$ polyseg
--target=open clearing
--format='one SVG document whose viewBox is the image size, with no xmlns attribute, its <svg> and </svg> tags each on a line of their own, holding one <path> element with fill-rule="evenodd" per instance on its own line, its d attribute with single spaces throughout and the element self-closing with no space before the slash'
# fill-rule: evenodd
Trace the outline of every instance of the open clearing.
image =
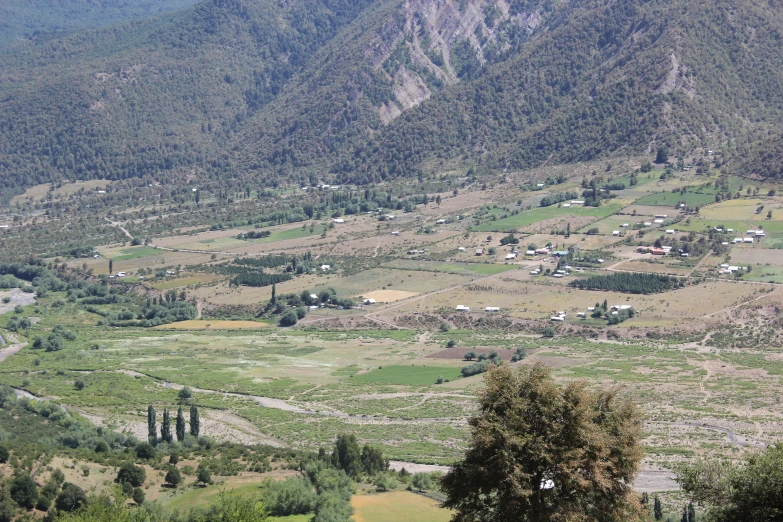
<svg viewBox="0 0 783 522">
<path fill-rule="evenodd" d="M 353 497 L 352 504 L 356 512 L 352 518 L 357 522 L 448 522 L 452 515 L 452 511 L 439 508 L 438 501 L 410 492 L 389 492 L 369 495 L 357 495 Z"/>
<path fill-rule="evenodd" d="M 379 303 L 389 303 L 405 299 L 419 295 L 417 292 L 404 291 L 398 290 L 375 290 L 370 292 L 366 292 L 361 295 L 366 299 L 374 299 Z"/>
</svg>

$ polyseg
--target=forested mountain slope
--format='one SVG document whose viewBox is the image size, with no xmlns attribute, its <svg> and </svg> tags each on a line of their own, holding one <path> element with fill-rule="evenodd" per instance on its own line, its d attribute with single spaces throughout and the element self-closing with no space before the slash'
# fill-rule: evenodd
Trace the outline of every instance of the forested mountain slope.
<svg viewBox="0 0 783 522">
<path fill-rule="evenodd" d="M 0 46 L 10 44 L 16 41 L 39 37 L 52 32 L 71 31 L 102 26 L 151 16 L 195 5 L 200 0 L 134 0 L 130 2 L 121 0 L 3 0 L 0 4 Z"/>
<path fill-rule="evenodd" d="M 28 185 L 67 176 L 75 179 L 153 175 L 164 181 L 169 172 L 193 171 L 198 175 L 309 179 L 335 176 L 344 181 L 362 182 L 429 172 L 446 162 L 513 168 L 647 151 L 665 142 L 674 152 L 729 142 L 778 125 L 783 115 L 783 9 L 780 1 L 670 0 L 324 0 L 208 0 L 189 10 L 113 28 L 90 31 L 2 52 L 0 75 L 0 200 Z"/>
</svg>

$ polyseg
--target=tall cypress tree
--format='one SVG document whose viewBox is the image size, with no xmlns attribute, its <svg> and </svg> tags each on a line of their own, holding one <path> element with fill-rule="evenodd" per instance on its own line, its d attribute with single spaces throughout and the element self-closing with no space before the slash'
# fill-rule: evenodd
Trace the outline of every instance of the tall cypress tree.
<svg viewBox="0 0 783 522">
<path fill-rule="evenodd" d="M 190 433 L 195 437 L 199 437 L 200 426 L 200 422 L 198 409 L 195 405 L 191 405 L 190 410 Z"/>
<path fill-rule="evenodd" d="M 688 522 L 696 522 L 696 516 L 695 509 L 691 501 L 688 505 Z"/>
<path fill-rule="evenodd" d="M 156 414 L 154 409 L 150 404 L 148 407 L 148 417 L 147 421 L 148 425 L 148 437 L 149 443 L 153 445 L 157 444 Z"/>
<path fill-rule="evenodd" d="M 687 509 L 684 505 L 681 517 L 681 522 L 688 522 L 688 516 Z"/>
<path fill-rule="evenodd" d="M 276 294 L 276 284 L 274 283 L 273 282 L 272 287 L 271 299 L 270 301 L 273 305 L 277 303 Z"/>
<path fill-rule="evenodd" d="M 172 433 L 171 432 L 170 415 L 168 409 L 164 407 L 163 415 L 163 419 L 161 427 L 161 438 L 163 442 L 167 442 L 169 443 L 173 441 Z"/>
<path fill-rule="evenodd" d="M 662 505 L 659 497 L 656 495 L 654 498 L 654 505 L 653 510 L 654 518 L 657 522 L 663 519 Z"/>
<path fill-rule="evenodd" d="M 176 421 L 176 434 L 177 440 L 181 442 L 185 439 L 186 429 L 186 424 L 181 406 L 178 409 Z"/>
</svg>

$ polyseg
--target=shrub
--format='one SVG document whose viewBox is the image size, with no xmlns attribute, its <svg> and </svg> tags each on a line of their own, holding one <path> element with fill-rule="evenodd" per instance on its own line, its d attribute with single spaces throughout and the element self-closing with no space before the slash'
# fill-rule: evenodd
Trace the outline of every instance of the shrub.
<svg viewBox="0 0 783 522">
<path fill-rule="evenodd" d="M 300 514 L 307 514 L 313 510 L 316 502 L 316 494 L 309 480 L 305 478 L 296 477 L 280 481 L 268 481 L 265 485 L 263 497 L 265 505 L 269 511 L 274 516 L 286 516 Z"/>
<path fill-rule="evenodd" d="M 192 398 L 192 391 L 189 387 L 185 386 L 178 393 L 178 398 L 181 400 L 188 400 Z"/>
<path fill-rule="evenodd" d="M 8 461 L 10 454 L 9 455 L 9 450 L 4 446 L 0 446 L 0 464 L 4 464 Z"/>
<path fill-rule="evenodd" d="M 145 494 L 143 490 L 142 489 L 137 487 L 133 489 L 132 496 L 133 501 L 138 505 L 140 505 L 144 502 L 145 498 Z"/>
<path fill-rule="evenodd" d="M 76 380 L 78 381 L 75 381 L 74 385 L 77 390 L 82 390 L 84 389 L 86 385 L 85 385 L 84 381 L 80 380 Z"/>
<path fill-rule="evenodd" d="M 452 339 L 451 339 L 446 343 L 446 347 L 449 348 L 453 348 L 457 344 L 456 340 Z"/>
<path fill-rule="evenodd" d="M 99 441 L 96 445 L 94 451 L 97 453 L 104 453 L 110 450 L 109 449 L 109 448 L 105 441 Z"/>
<path fill-rule="evenodd" d="M 179 471 L 176 467 L 171 467 L 166 474 L 164 479 L 166 483 L 170 484 L 176 488 L 182 481 L 182 477 Z"/>
<path fill-rule="evenodd" d="M 11 498 L 20 506 L 27 509 L 32 509 L 35 505 L 38 499 L 38 491 L 35 483 L 28 473 L 20 473 L 11 481 L 10 494 Z"/>
<path fill-rule="evenodd" d="M 155 450 L 153 446 L 148 443 L 140 443 L 136 448 L 136 454 L 138 458 L 143 459 L 151 459 L 155 457 Z"/>
<path fill-rule="evenodd" d="M 546 338 L 552 338 L 554 337 L 556 332 L 555 332 L 554 328 L 548 326 L 544 328 L 542 332 L 542 336 Z"/>
<path fill-rule="evenodd" d="M 140 487 L 144 482 L 146 478 L 146 471 L 141 467 L 133 465 L 131 462 L 125 462 L 120 468 L 117 478 L 117 482 L 121 484 L 128 483 L 134 487 Z"/>
<path fill-rule="evenodd" d="M 55 500 L 55 507 L 60 511 L 70 512 L 87 505 L 87 498 L 85 492 L 79 487 L 70 483 L 64 483 L 62 489 L 62 490 Z"/>
<path fill-rule="evenodd" d="M 297 313 L 293 310 L 287 310 L 281 317 L 279 321 L 280 326 L 287 327 L 293 326 L 298 323 L 298 318 Z"/>
<path fill-rule="evenodd" d="M 41 494 L 38 498 L 35 508 L 40 511 L 48 511 L 51 505 L 51 499 L 47 496 Z"/>
</svg>

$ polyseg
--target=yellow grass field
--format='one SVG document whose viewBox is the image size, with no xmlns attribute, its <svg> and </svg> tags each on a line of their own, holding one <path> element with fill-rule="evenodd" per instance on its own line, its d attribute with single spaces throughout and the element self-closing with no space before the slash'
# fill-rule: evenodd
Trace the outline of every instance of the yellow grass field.
<svg viewBox="0 0 783 522">
<path fill-rule="evenodd" d="M 354 522 L 448 522 L 453 514 L 450 510 L 442 509 L 438 506 L 438 502 L 429 498 L 409 492 L 400 491 L 387 493 L 368 495 L 357 495 L 352 498 L 352 504 L 355 510 L 353 518 Z"/>
<path fill-rule="evenodd" d="M 109 180 L 91 180 L 89 181 L 78 181 L 74 183 L 68 183 L 59 188 L 54 191 L 55 195 L 63 196 L 72 194 L 77 192 L 81 189 L 88 191 L 105 188 L 110 182 Z M 34 186 L 26 190 L 24 194 L 15 196 L 12 200 L 13 204 L 23 203 L 26 200 L 30 199 L 36 201 L 44 199 L 49 192 L 50 184 L 47 183 Z"/>
<path fill-rule="evenodd" d="M 379 303 L 390 303 L 419 295 L 418 292 L 395 290 L 377 290 L 361 294 L 366 299 L 374 299 Z"/>
<path fill-rule="evenodd" d="M 187 320 L 158 326 L 154 329 L 165 330 L 241 330 L 267 328 L 269 324 L 253 321 L 209 320 Z"/>
</svg>

